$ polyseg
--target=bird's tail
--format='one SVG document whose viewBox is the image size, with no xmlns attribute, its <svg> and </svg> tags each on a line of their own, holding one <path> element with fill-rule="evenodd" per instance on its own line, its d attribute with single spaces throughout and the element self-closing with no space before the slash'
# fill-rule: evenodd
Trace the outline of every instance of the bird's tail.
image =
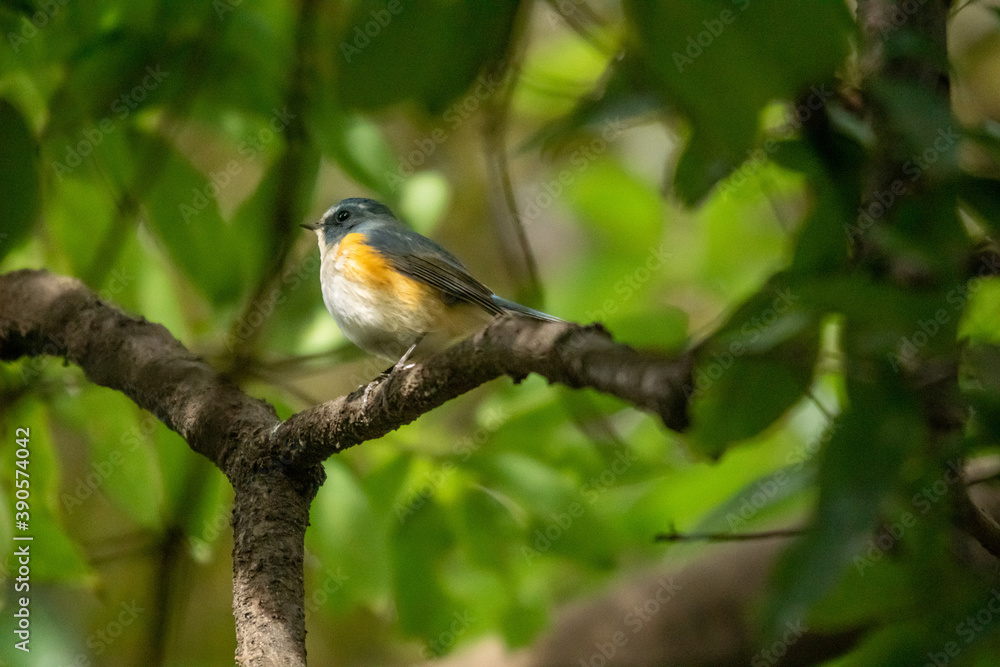
<svg viewBox="0 0 1000 667">
<path fill-rule="evenodd" d="M 554 316 L 545 313 L 522 305 L 495 295 L 493 295 L 492 299 L 494 303 L 503 309 L 531 317 L 541 320 L 557 322 L 564 321 Z"/>
</svg>

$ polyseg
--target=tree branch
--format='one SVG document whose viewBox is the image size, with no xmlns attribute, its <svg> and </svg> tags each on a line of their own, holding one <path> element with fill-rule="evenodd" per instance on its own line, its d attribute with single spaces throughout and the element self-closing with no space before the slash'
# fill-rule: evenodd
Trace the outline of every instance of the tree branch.
<svg viewBox="0 0 1000 667">
<path fill-rule="evenodd" d="M 669 360 L 616 343 L 602 327 L 537 321 L 519 317 L 500 318 L 480 332 L 422 364 L 375 380 L 365 393 L 361 390 L 297 414 L 282 424 L 271 405 L 247 395 L 182 345 L 161 325 L 126 315 L 106 304 L 78 280 L 39 270 L 21 270 L 0 276 L 0 360 L 11 361 L 22 357 L 59 356 L 79 366 L 93 383 L 121 391 L 183 437 L 195 451 L 207 457 L 225 473 L 234 489 L 234 610 L 238 639 L 237 660 L 242 664 L 305 664 L 303 553 L 310 504 L 324 478 L 321 462 L 331 454 L 394 430 L 460 394 L 503 374 L 520 381 L 532 372 L 571 387 L 592 387 L 655 413 L 671 428 L 682 429 L 687 425 L 686 408 L 691 389 L 691 355 Z"/>
<path fill-rule="evenodd" d="M 691 388 L 692 359 L 686 355 L 672 361 L 645 354 L 614 341 L 600 325 L 582 326 L 571 323 L 544 322 L 516 316 L 501 317 L 477 334 L 439 354 L 426 364 L 413 366 L 348 395 L 293 416 L 282 425 L 276 443 L 283 447 L 282 460 L 292 465 L 305 465 L 324 460 L 331 454 L 394 430 L 449 400 L 503 374 L 520 381 L 533 371 L 551 381 L 575 388 L 590 387 L 622 399 L 658 415 L 669 428 L 682 431 L 688 424 L 686 410 Z"/>
</svg>

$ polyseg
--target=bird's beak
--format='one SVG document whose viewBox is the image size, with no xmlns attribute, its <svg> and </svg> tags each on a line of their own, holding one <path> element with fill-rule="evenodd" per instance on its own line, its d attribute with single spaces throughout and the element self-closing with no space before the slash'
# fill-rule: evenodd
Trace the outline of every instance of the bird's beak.
<svg viewBox="0 0 1000 667">
<path fill-rule="evenodd" d="M 317 231 L 320 227 L 321 226 L 317 223 L 311 223 L 307 224 L 301 224 L 300 226 L 305 229 L 312 231 Z"/>
</svg>

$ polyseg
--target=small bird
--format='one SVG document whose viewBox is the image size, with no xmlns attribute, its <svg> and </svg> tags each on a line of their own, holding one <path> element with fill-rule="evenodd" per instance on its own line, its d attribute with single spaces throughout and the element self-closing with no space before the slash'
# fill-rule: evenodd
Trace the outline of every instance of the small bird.
<svg viewBox="0 0 1000 667">
<path fill-rule="evenodd" d="M 542 320 L 561 322 L 558 318 L 502 298 L 472 276 L 457 258 L 435 242 L 412 230 L 399 221 L 388 207 L 374 200 L 363 198 L 347 198 L 327 210 L 317 223 L 300 225 L 316 233 L 321 254 L 321 287 L 325 305 L 346 337 L 363 350 L 396 362 L 395 368 L 420 361 L 482 328 L 496 316 L 512 312 Z"/>
</svg>

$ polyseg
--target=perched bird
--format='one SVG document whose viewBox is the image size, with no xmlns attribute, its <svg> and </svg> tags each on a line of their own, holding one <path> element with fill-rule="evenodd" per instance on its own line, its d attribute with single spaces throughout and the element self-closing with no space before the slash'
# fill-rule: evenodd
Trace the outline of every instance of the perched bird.
<svg viewBox="0 0 1000 667">
<path fill-rule="evenodd" d="M 511 312 L 543 320 L 562 321 L 557 318 L 502 298 L 472 276 L 458 259 L 438 244 L 412 230 L 399 221 L 388 207 L 371 199 L 348 197 L 329 209 L 317 223 L 301 225 L 316 233 L 321 254 L 321 287 L 325 305 L 347 338 L 366 351 L 397 362 L 396 367 L 422 360 L 457 340 L 477 331 L 498 315 Z"/>
</svg>

